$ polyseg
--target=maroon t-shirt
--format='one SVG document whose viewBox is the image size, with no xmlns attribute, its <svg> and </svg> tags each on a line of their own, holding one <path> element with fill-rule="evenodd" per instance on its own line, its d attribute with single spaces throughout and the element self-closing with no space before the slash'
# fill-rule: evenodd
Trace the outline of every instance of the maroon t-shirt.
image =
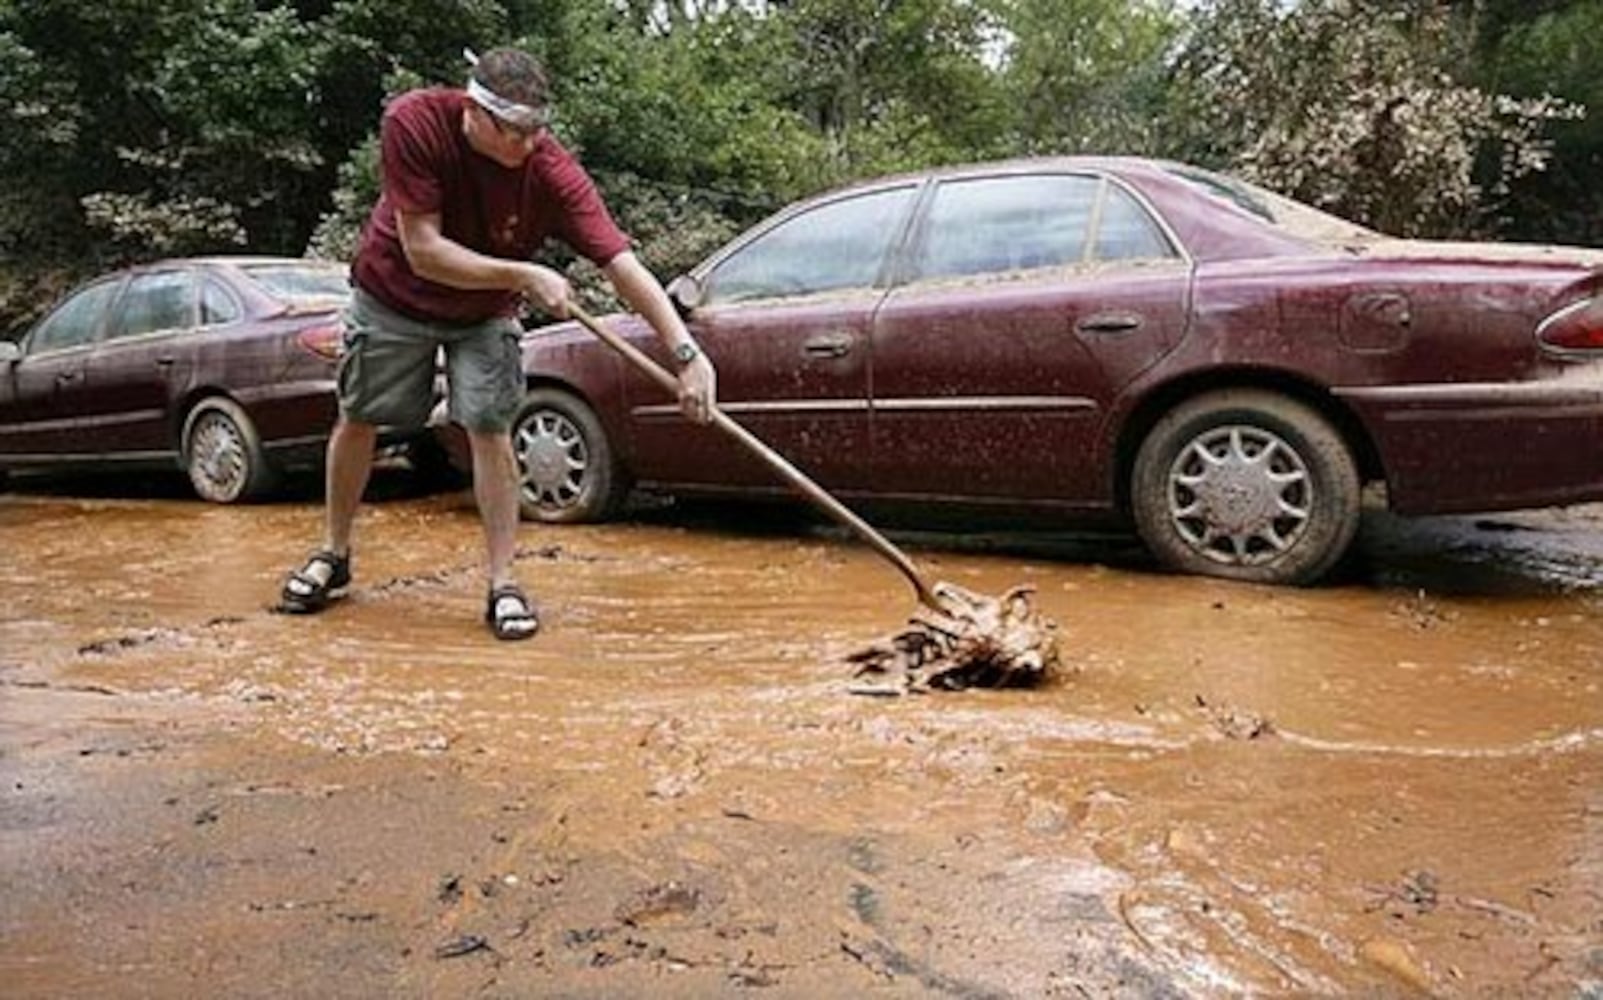
<svg viewBox="0 0 1603 1000">
<path fill-rule="evenodd" d="M 395 211 L 417 214 L 440 213 L 443 236 L 478 252 L 499 258 L 528 260 L 548 237 L 555 236 L 601 267 L 629 247 L 629 240 L 618 228 L 587 173 L 550 133 L 544 133 L 523 165 L 509 169 L 472 150 L 462 132 L 464 91 L 436 88 L 410 91 L 388 104 L 381 121 L 381 196 L 361 234 L 353 270 L 355 283 L 385 304 L 413 318 L 450 323 L 474 323 L 514 313 L 519 295 L 511 291 L 457 289 L 424 279 L 411 271 L 398 235 Z"/>
</svg>

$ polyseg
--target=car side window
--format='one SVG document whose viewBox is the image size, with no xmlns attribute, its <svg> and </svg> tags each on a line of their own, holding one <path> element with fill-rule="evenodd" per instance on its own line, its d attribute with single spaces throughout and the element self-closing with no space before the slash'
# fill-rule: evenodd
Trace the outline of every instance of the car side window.
<svg viewBox="0 0 1603 1000">
<path fill-rule="evenodd" d="M 1070 175 L 1042 175 L 977 178 L 945 182 L 937 189 L 928 214 L 921 251 L 915 266 L 915 277 L 924 279 L 980 275 L 1073 263 L 1084 259 L 1086 242 L 1100 181 L 1097 177 Z"/>
<path fill-rule="evenodd" d="M 964 179 L 942 183 L 932 200 L 913 277 L 927 279 L 985 275 L 1101 260 L 1173 256 L 1172 250 L 1145 210 L 1121 189 L 1095 176 L 1055 174 Z"/>
<path fill-rule="evenodd" d="M 61 349 L 87 344 L 95 340 L 103 321 L 108 305 L 118 289 L 119 281 L 113 279 L 100 282 L 81 290 L 60 305 L 33 330 L 28 341 L 28 351 L 34 353 Z"/>
<path fill-rule="evenodd" d="M 1176 256 L 1174 249 L 1147 211 L 1128 192 L 1110 182 L 1107 186 L 1105 198 L 1097 229 L 1094 260 L 1164 259 Z"/>
<path fill-rule="evenodd" d="M 718 264 L 707 277 L 705 301 L 710 304 L 802 295 L 842 289 L 872 287 L 878 279 L 887 254 L 916 193 L 916 186 L 909 186 L 867 193 L 824 204 L 781 222 Z"/>
<path fill-rule="evenodd" d="M 241 308 L 230 293 L 215 279 L 208 278 L 203 282 L 200 302 L 201 312 L 200 321 L 201 325 L 220 325 L 237 321 L 242 315 Z"/>
<path fill-rule="evenodd" d="M 127 337 L 155 331 L 194 326 L 195 306 L 194 278 L 190 272 L 177 270 L 140 274 L 132 279 L 120 305 L 118 322 L 110 333 L 111 337 Z"/>
</svg>

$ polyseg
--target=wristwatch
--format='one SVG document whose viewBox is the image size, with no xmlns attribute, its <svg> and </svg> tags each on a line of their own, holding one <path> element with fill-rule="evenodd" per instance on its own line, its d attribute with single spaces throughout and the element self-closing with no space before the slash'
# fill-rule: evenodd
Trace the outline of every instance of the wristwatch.
<svg viewBox="0 0 1603 1000">
<path fill-rule="evenodd" d="M 684 367 L 696 359 L 701 353 L 696 343 L 692 341 L 685 341 L 675 346 L 672 353 L 675 360 L 680 367 Z"/>
</svg>

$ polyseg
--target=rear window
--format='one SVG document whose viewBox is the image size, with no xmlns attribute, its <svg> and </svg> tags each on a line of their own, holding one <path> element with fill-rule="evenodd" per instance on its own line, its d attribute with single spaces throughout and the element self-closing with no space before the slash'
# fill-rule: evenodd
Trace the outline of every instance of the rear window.
<svg viewBox="0 0 1603 1000">
<path fill-rule="evenodd" d="M 276 298 L 291 302 L 311 301 L 347 297 L 350 292 L 347 269 L 343 266 L 316 263 L 312 264 L 288 264 L 250 265 L 242 267 L 243 272 Z"/>
<path fill-rule="evenodd" d="M 1236 178 L 1188 167 L 1168 166 L 1168 172 L 1191 184 L 1210 196 L 1231 203 L 1270 224 L 1300 238 L 1321 242 L 1346 243 L 1383 239 L 1382 234 Z"/>
</svg>

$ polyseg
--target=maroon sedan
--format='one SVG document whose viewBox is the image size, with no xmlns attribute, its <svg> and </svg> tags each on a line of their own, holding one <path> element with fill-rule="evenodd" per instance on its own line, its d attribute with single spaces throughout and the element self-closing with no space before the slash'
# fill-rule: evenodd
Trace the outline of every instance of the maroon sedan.
<svg viewBox="0 0 1603 1000">
<path fill-rule="evenodd" d="M 223 257 L 166 261 L 102 276 L 73 291 L 17 343 L 0 341 L 0 470 L 181 464 L 200 497 L 225 504 L 266 494 L 285 464 L 319 459 L 335 416 L 334 368 L 343 334 L 338 312 L 349 296 L 345 264 L 289 258 Z"/>
<path fill-rule="evenodd" d="M 1309 583 L 1331 570 L 1354 538 L 1365 481 L 1384 481 L 1391 507 L 1404 514 L 1498 510 L 1603 499 L 1603 251 L 1397 241 L 1229 178 L 1173 163 L 1123 158 L 1060 158 L 999 163 L 876 180 L 801 202 L 752 229 L 670 287 L 694 334 L 718 368 L 724 409 L 843 498 L 1129 521 L 1160 560 L 1181 571 L 1276 583 Z M 534 331 L 523 346 L 532 395 L 515 429 L 527 516 L 550 521 L 597 519 L 613 511 L 633 483 L 672 493 L 767 493 L 784 489 L 764 467 L 714 430 L 687 426 L 666 394 L 572 324 Z M 654 337 L 637 317 L 612 317 L 613 327 L 662 359 Z"/>
</svg>

